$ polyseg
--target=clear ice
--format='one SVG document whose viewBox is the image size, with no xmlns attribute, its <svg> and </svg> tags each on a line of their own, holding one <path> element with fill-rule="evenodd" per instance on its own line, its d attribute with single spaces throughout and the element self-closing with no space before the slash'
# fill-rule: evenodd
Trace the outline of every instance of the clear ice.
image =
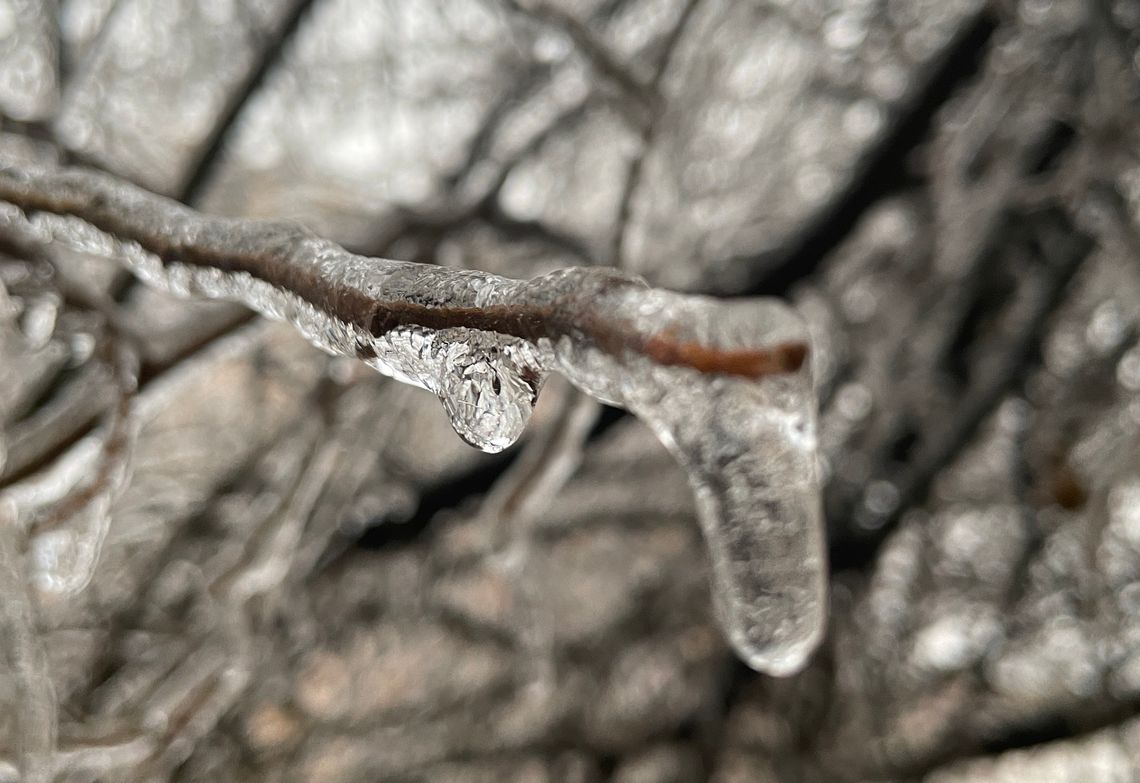
<svg viewBox="0 0 1140 783">
<path fill-rule="evenodd" d="M 799 671 L 823 635 L 826 606 L 826 558 L 817 464 L 816 403 L 809 361 L 796 372 L 754 379 L 701 373 L 685 367 L 661 366 L 644 357 L 631 356 L 620 361 L 565 339 L 554 348 L 559 369 L 585 392 L 625 407 L 647 424 L 686 470 L 694 492 L 713 571 L 715 601 L 719 618 L 736 652 L 753 668 L 779 677 Z M 791 307 L 772 299 L 720 300 L 656 290 L 627 290 L 616 295 L 612 312 L 633 312 L 639 329 L 669 332 L 673 337 L 724 350 L 807 339 L 806 327 Z"/>
<path fill-rule="evenodd" d="M 805 326 L 791 309 L 774 299 L 719 300 L 650 289 L 640 281 L 606 269 L 569 269 L 522 282 L 483 273 L 361 257 L 287 224 L 242 222 L 206 217 L 137 189 L 106 184 L 93 173 L 48 174 L 52 191 L 87 198 L 96 190 L 107 213 L 123 215 L 136 236 L 162 236 L 172 247 L 203 249 L 223 255 L 268 254 L 294 274 L 322 280 L 332 288 L 384 302 L 459 309 L 528 306 L 549 314 L 565 328 L 527 340 L 478 329 L 401 326 L 377 335 L 294 294 L 249 274 L 164 260 L 130 240 L 111 235 L 61 210 L 0 210 L 0 229 L 116 258 L 146 282 L 177 295 L 238 300 L 267 317 L 288 320 L 314 344 L 333 354 L 360 358 L 382 373 L 437 393 L 457 433 L 474 446 L 493 453 L 511 445 L 523 431 L 545 376 L 555 370 L 592 397 L 627 408 L 648 424 L 689 473 L 710 555 L 718 614 L 736 651 L 755 669 L 783 676 L 799 670 L 822 636 L 825 616 L 825 557 L 816 456 L 816 405 L 809 360 L 795 371 L 753 378 L 661 364 L 631 343 L 601 345 L 584 323 L 618 326 L 621 333 L 726 351 L 762 348 L 790 341 L 808 342 Z M 0 168 L 0 199 L 22 192 L 24 173 Z"/>
</svg>

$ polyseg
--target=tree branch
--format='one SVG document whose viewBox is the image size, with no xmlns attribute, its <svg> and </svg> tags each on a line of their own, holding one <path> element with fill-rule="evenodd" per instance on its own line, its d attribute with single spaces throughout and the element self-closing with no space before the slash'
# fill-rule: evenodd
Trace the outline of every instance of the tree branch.
<svg viewBox="0 0 1140 783">
<path fill-rule="evenodd" d="M 703 373 L 754 378 L 798 371 L 809 353 L 803 341 L 789 341 L 766 347 L 726 348 L 681 339 L 669 330 L 646 334 L 602 314 L 575 293 L 582 287 L 602 292 L 643 287 L 640 281 L 603 269 L 570 269 L 556 273 L 561 279 L 576 279 L 567 291 L 528 300 L 526 289 L 555 288 L 552 275 L 529 284 L 478 272 L 453 271 L 417 264 L 356 256 L 292 223 L 243 221 L 209 217 L 108 175 L 79 168 L 40 170 L 8 164 L 0 167 L 0 197 L 30 216 L 38 212 L 79 220 L 118 241 L 133 243 L 168 267 L 183 266 L 229 274 L 243 274 L 295 296 L 333 318 L 378 337 L 402 327 L 413 326 L 436 330 L 459 328 L 479 330 L 529 341 L 584 336 L 606 353 L 636 352 L 661 365 L 689 367 Z M 386 296 L 368 283 L 393 282 L 409 297 Z M 508 294 L 486 304 L 480 303 L 479 288 L 506 289 Z M 368 281 L 350 281 L 345 269 L 369 275 Z M 236 296 L 253 309 L 262 310 L 258 303 Z"/>
<path fill-rule="evenodd" d="M 651 289 L 638 279 L 602 268 L 571 268 L 522 282 L 489 274 L 358 256 L 293 224 L 213 218 L 104 174 L 79 169 L 30 167 L 0 162 L 0 213 L 0 239 L 69 247 L 118 259 L 147 283 L 176 294 L 237 300 L 266 316 L 290 321 L 315 345 L 337 355 L 355 356 L 381 372 L 437 393 L 458 435 L 488 452 L 506 448 L 520 436 L 546 375 L 555 369 L 588 395 L 626 408 L 645 421 L 688 471 L 711 556 L 719 614 L 736 649 L 753 667 L 778 675 L 797 671 L 818 643 L 824 626 L 826 567 L 816 465 L 815 402 L 804 324 L 794 312 L 775 300 L 718 300 Z"/>
</svg>

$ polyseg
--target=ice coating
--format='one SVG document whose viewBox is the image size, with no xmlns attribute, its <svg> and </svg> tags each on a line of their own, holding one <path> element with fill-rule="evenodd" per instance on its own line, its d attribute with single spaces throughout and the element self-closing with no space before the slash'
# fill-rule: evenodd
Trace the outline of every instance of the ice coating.
<svg viewBox="0 0 1140 783">
<path fill-rule="evenodd" d="M 710 553 L 718 612 L 736 651 L 754 668 L 782 676 L 800 668 L 822 635 L 825 607 L 825 558 L 816 463 L 815 406 L 805 328 L 793 311 L 775 300 L 718 300 L 649 289 L 642 281 L 607 269 L 567 269 L 523 283 L 489 274 L 356 256 L 291 224 L 228 220 L 200 215 L 181 205 L 90 172 L 71 169 L 35 171 L 0 165 L 0 199 L 16 206 L 0 210 L 0 229 L 28 241 L 62 244 L 116 258 L 147 283 L 175 294 L 237 300 L 268 317 L 289 321 L 314 344 L 331 353 L 358 358 L 387 375 L 435 392 L 461 438 L 486 451 L 499 451 L 515 441 L 524 428 L 546 374 L 557 370 L 590 396 L 627 408 L 648 424 L 688 471 Z"/>
</svg>

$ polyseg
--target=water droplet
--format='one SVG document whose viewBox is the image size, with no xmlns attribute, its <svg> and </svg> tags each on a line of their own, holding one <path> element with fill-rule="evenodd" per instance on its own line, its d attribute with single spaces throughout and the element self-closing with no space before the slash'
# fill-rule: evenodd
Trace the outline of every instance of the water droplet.
<svg viewBox="0 0 1140 783">
<path fill-rule="evenodd" d="M 54 333 L 61 301 L 55 295 L 46 295 L 29 301 L 23 313 L 22 326 L 22 331 L 28 342 L 33 348 L 38 349 L 46 345 Z"/>
<path fill-rule="evenodd" d="M 449 344 L 439 359 L 447 364 L 440 373 L 443 381 L 438 393 L 455 431 L 468 443 L 490 453 L 499 452 L 513 444 L 523 432 L 533 409 L 542 375 L 537 362 L 529 359 L 525 346 L 480 345 L 474 341 Z"/>
<path fill-rule="evenodd" d="M 830 17 L 827 21 L 824 28 L 824 37 L 827 45 L 834 49 L 847 50 L 855 49 L 864 39 L 867 33 L 867 27 L 865 22 L 858 14 L 850 13 L 840 13 Z"/>
<path fill-rule="evenodd" d="M 863 141 L 871 138 L 878 133 L 884 123 L 884 114 L 878 104 L 872 99 L 863 99 L 852 104 L 844 113 L 842 120 L 844 130 L 856 140 Z"/>
</svg>

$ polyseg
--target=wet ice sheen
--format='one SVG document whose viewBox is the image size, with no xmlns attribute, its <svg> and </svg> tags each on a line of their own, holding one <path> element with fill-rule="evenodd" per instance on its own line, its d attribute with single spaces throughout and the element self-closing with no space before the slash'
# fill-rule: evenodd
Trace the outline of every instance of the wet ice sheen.
<svg viewBox="0 0 1140 783">
<path fill-rule="evenodd" d="M 522 433 L 546 374 L 556 370 L 593 397 L 627 408 L 647 423 L 686 469 L 693 487 L 712 565 L 718 614 L 736 651 L 755 669 L 783 676 L 801 668 L 822 634 L 825 608 L 825 560 L 816 460 L 815 403 L 809 361 L 796 372 L 751 379 L 659 364 L 635 348 L 598 345 L 585 330 L 570 329 L 566 336 L 528 340 L 475 329 L 402 326 L 375 336 L 359 324 L 342 321 L 296 295 L 244 273 L 162 261 L 133 242 L 118 241 L 73 218 L 40 213 L 28 218 L 3 215 L 10 230 L 17 221 L 43 241 L 56 241 L 118 257 L 146 282 L 176 294 L 238 300 L 269 317 L 290 321 L 313 343 L 334 354 L 358 357 L 385 374 L 437 393 L 458 435 L 490 453 L 507 448 Z M 602 269 L 564 270 L 523 283 L 491 275 L 355 256 L 312 236 L 276 246 L 281 263 L 303 266 L 307 272 L 382 301 L 411 302 L 432 307 L 482 308 L 525 303 L 577 324 L 583 313 L 621 327 L 622 332 L 727 350 L 756 348 L 807 338 L 803 324 L 791 309 L 775 300 L 718 300 L 649 289 L 642 282 Z M 161 228 L 199 246 L 227 242 L 239 252 L 273 237 L 274 226 L 218 234 L 231 223 L 171 218 Z M 122 207 L 154 211 L 150 203 L 131 204 L 129 193 Z"/>
</svg>

